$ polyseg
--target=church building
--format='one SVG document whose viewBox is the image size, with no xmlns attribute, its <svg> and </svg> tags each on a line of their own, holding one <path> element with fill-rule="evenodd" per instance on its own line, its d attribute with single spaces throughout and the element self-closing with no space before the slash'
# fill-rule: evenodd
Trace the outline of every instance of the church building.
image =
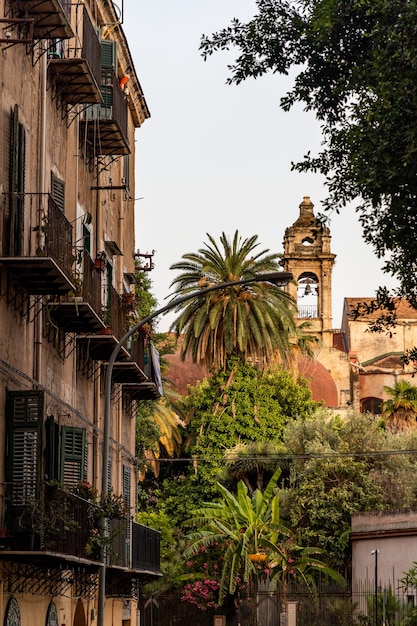
<svg viewBox="0 0 417 626">
<path fill-rule="evenodd" d="M 314 206 L 309 197 L 304 197 L 299 207 L 299 215 L 293 225 L 286 229 L 283 243 L 284 251 L 282 261 L 283 269 L 292 273 L 295 279 L 287 288 L 296 301 L 299 321 L 306 324 L 308 331 L 317 337 L 318 343 L 313 360 L 302 358 L 299 365 L 300 373 L 309 380 L 314 399 L 323 401 L 327 407 L 343 411 L 350 407 L 364 412 L 369 411 L 377 414 L 381 412 L 381 404 L 388 396 L 383 386 L 393 387 L 399 380 L 405 379 L 413 384 L 414 364 L 405 365 L 401 358 L 404 352 L 417 344 L 417 311 L 410 307 L 405 300 L 397 300 L 397 319 L 396 326 L 391 333 L 370 332 L 369 324 L 379 316 L 378 311 L 356 316 L 352 312 L 361 304 L 371 304 L 372 297 L 348 297 L 344 299 L 340 328 L 333 327 L 332 304 L 332 273 L 336 258 L 331 249 L 331 237 L 329 228 L 321 223 L 314 214 Z"/>
</svg>

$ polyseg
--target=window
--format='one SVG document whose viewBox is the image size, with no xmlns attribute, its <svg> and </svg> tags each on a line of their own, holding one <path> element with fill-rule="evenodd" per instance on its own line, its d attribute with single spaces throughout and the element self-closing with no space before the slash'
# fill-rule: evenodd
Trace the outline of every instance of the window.
<svg viewBox="0 0 417 626">
<path fill-rule="evenodd" d="M 123 500 L 126 510 L 130 513 L 131 503 L 131 471 L 130 467 L 123 465 L 123 473 L 122 477 L 123 483 Z M 125 531 L 125 547 L 126 551 L 125 555 L 126 559 L 126 563 L 130 563 L 130 557 L 131 535 L 131 524 L 126 524 Z"/>
<path fill-rule="evenodd" d="M 4 245 L 5 253 L 14 256 L 19 256 L 23 254 L 24 229 L 25 165 L 26 139 L 24 126 L 19 121 L 18 105 L 15 106 L 10 115 L 10 154 L 9 177 L 9 187 L 10 191 L 9 202 L 4 218 L 4 228 L 5 238 Z"/>
<path fill-rule="evenodd" d="M 37 488 L 42 480 L 56 480 L 69 485 L 74 485 L 87 478 L 88 460 L 85 429 L 59 425 L 52 416 L 48 416 L 44 424 L 44 392 L 33 391 L 8 391 L 6 403 L 7 434 L 6 441 L 6 481 L 12 484 L 12 504 L 24 504 L 36 497 Z M 42 453 L 43 432 L 45 432 L 45 457 Z"/>
<path fill-rule="evenodd" d="M 83 223 L 82 226 L 82 234 L 83 246 L 90 256 L 91 256 L 91 241 L 92 235 L 91 237 L 91 232 L 87 225 Z"/>
<path fill-rule="evenodd" d="M 58 614 L 56 606 L 54 602 L 50 602 L 47 613 L 46 622 L 46 626 L 58 626 Z"/>
<path fill-rule="evenodd" d="M 129 155 L 124 155 L 123 160 L 123 177 L 122 184 L 124 184 L 126 188 L 126 190 L 129 194 L 130 184 L 130 160 Z"/>
<path fill-rule="evenodd" d="M 62 427 L 61 436 L 61 482 L 67 485 L 74 485 L 87 478 L 87 465 L 86 442 L 86 436 L 85 429 L 69 427 Z"/>
<path fill-rule="evenodd" d="M 42 415 L 43 411 L 43 393 L 38 391 L 8 391 L 6 403 L 6 418 L 7 428 L 6 451 L 6 481 L 12 484 L 12 499 L 14 504 L 23 504 L 35 497 L 37 483 L 39 479 L 40 472 Z"/>
<path fill-rule="evenodd" d="M 9 599 L 6 609 L 4 620 L 4 626 L 21 626 L 21 620 L 18 602 L 14 597 Z"/>
<path fill-rule="evenodd" d="M 370 397 L 365 399 L 361 400 L 361 412 L 364 413 L 368 412 L 373 414 L 378 415 L 382 413 L 382 407 L 383 399 L 374 397 Z"/>
<path fill-rule="evenodd" d="M 64 214 L 65 212 L 65 182 L 52 174 L 51 183 L 51 195 L 56 204 Z"/>
</svg>

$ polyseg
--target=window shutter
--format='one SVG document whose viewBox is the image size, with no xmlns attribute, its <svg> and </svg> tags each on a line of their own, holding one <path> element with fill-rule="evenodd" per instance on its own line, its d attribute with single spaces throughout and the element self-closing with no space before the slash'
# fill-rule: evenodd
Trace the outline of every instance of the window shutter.
<svg viewBox="0 0 417 626">
<path fill-rule="evenodd" d="M 22 504 L 35 497 L 37 484 L 41 473 L 41 439 L 44 397 L 41 391 L 8 391 L 6 402 L 6 418 L 7 428 L 6 451 L 6 480 L 12 484 L 12 499 L 14 504 Z"/>
<path fill-rule="evenodd" d="M 65 213 L 65 182 L 52 174 L 51 185 L 51 195 L 53 199 L 62 212 Z"/>
<path fill-rule="evenodd" d="M 62 427 L 61 456 L 61 482 L 67 485 L 75 485 L 86 478 L 87 457 L 86 450 L 86 434 L 85 429 L 69 427 Z"/>
<path fill-rule="evenodd" d="M 130 557 L 131 535 L 130 513 L 131 501 L 131 469 L 123 464 L 122 473 L 123 487 L 123 498 L 124 504 L 128 512 L 128 520 L 126 524 L 125 544 L 126 548 L 126 563 L 130 564 Z"/>
<path fill-rule="evenodd" d="M 9 231 L 9 249 L 10 253 L 17 256 L 21 254 L 23 250 L 24 202 L 25 178 L 25 160 L 26 143 L 24 126 L 19 121 L 19 112 L 18 105 L 15 105 L 14 109 L 11 113 L 10 122 L 10 190 L 12 194 L 10 201 L 10 213 L 6 222 L 6 227 Z"/>
<path fill-rule="evenodd" d="M 126 190 L 129 191 L 130 185 L 130 160 L 129 155 L 124 155 L 123 160 L 123 175 L 124 183 L 126 187 Z"/>
<path fill-rule="evenodd" d="M 131 504 L 131 469 L 123 464 L 123 498 L 126 508 L 130 510 Z"/>
<path fill-rule="evenodd" d="M 107 484 L 107 491 L 109 494 L 112 490 L 112 458 L 109 458 L 108 461 L 108 465 L 107 474 L 108 472 L 107 479 L 108 483 Z"/>
<path fill-rule="evenodd" d="M 110 69 L 114 71 L 116 70 L 117 54 L 117 46 L 116 42 L 108 40 L 101 40 L 101 49 L 102 53 L 101 58 L 101 67 L 104 69 Z"/>
<path fill-rule="evenodd" d="M 51 415 L 46 422 L 46 451 L 45 474 L 45 479 L 50 480 L 59 481 L 59 433 L 60 429 L 59 425 Z"/>
</svg>

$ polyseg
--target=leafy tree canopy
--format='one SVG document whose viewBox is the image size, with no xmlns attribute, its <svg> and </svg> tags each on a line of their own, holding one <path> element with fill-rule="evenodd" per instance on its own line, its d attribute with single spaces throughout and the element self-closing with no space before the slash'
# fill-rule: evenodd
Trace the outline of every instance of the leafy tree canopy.
<svg viewBox="0 0 417 626">
<path fill-rule="evenodd" d="M 263 371 L 238 359 L 231 359 L 225 369 L 218 372 L 209 379 L 191 389 L 187 402 L 188 413 L 192 416 L 187 429 L 188 441 L 188 452 L 197 459 L 199 474 L 210 483 L 218 475 L 223 463 L 224 452 L 239 443 L 262 442 L 279 443 L 282 439 L 284 427 L 290 421 L 297 419 L 303 422 L 318 405 L 312 400 L 311 391 L 306 380 L 301 377 L 295 378 L 291 372 L 280 367 Z"/>
<path fill-rule="evenodd" d="M 322 126 L 323 150 L 316 155 L 307 154 L 302 161 L 292 166 L 297 170 L 319 172 L 325 176 L 328 192 L 326 211 L 339 210 L 352 201 L 359 199 L 358 210 L 365 240 L 373 246 L 378 257 L 385 257 L 384 270 L 399 279 L 398 295 L 406 297 L 413 306 L 417 306 L 417 257 L 413 243 L 417 238 L 417 213 L 415 209 L 417 196 L 417 84 L 415 78 L 417 71 L 417 41 L 415 34 L 417 0 L 257 0 L 257 14 L 246 24 L 234 18 L 230 26 L 210 36 L 202 36 L 201 51 L 205 59 L 217 50 L 236 48 L 239 54 L 230 69 L 229 83 L 238 83 L 250 77 L 258 77 L 268 72 L 284 74 L 295 71 L 294 87 L 281 98 L 281 107 L 287 111 L 297 102 L 315 113 Z"/>
<path fill-rule="evenodd" d="M 353 413 L 346 419 L 331 416 L 321 409 L 314 417 L 303 424 L 296 422 L 289 423 L 286 428 L 285 439 L 287 454 L 294 455 L 288 484 L 284 486 L 282 498 L 282 515 L 292 526 L 303 528 L 304 542 L 308 545 L 317 545 L 329 554 L 329 563 L 337 568 L 349 562 L 349 536 L 352 513 L 363 511 L 405 509 L 414 507 L 417 491 L 416 468 L 416 456 L 417 436 L 415 432 L 393 434 L 385 430 L 369 416 Z M 404 454 L 404 450 L 410 450 L 412 454 Z"/>
</svg>

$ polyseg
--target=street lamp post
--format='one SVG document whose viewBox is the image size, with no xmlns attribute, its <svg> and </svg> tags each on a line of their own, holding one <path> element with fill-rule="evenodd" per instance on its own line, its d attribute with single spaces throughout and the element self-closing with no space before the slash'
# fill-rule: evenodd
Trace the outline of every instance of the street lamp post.
<svg viewBox="0 0 417 626">
<path fill-rule="evenodd" d="M 375 622 L 375 626 L 377 626 L 378 620 L 378 558 L 379 550 L 375 549 L 370 553 L 375 556 L 374 571 L 374 610 Z"/>
<path fill-rule="evenodd" d="M 105 381 L 105 387 L 103 441 L 102 484 L 102 493 L 107 494 L 109 485 L 108 480 L 109 448 L 110 430 L 112 377 L 114 365 L 121 349 L 126 343 L 128 339 L 154 318 L 168 311 L 177 307 L 188 300 L 204 295 L 211 292 L 239 285 L 249 284 L 255 282 L 269 282 L 281 287 L 286 286 L 294 276 L 288 272 L 272 272 L 258 274 L 239 280 L 215 284 L 187 294 L 172 301 L 141 320 L 135 325 L 129 329 L 116 345 L 110 357 L 107 367 Z M 99 573 L 99 588 L 98 605 L 97 626 L 104 626 L 105 591 L 107 551 L 106 543 L 104 541 L 103 560 Z M 105 537 L 108 533 L 108 522 L 107 518 L 104 522 L 104 529 Z"/>
</svg>

